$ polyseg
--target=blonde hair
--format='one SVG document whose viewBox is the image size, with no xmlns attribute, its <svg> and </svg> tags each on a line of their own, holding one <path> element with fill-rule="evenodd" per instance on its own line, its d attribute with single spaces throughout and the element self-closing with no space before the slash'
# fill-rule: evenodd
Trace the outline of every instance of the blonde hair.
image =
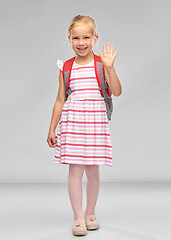
<svg viewBox="0 0 171 240">
<path fill-rule="evenodd" d="M 98 35 L 97 30 L 97 26 L 93 18 L 89 16 L 82 15 L 78 15 L 74 17 L 71 22 L 68 28 L 68 35 L 69 39 L 71 35 L 71 30 L 77 25 L 83 24 L 87 24 L 90 25 L 91 29 L 92 27 L 92 34 L 96 37 Z"/>
</svg>

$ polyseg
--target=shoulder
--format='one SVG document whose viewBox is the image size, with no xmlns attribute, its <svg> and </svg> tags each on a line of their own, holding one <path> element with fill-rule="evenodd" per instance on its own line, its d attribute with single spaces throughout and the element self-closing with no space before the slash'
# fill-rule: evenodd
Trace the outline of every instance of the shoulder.
<svg viewBox="0 0 171 240">
<path fill-rule="evenodd" d="M 74 61 L 75 57 L 73 57 L 65 61 L 59 60 L 57 60 L 57 65 L 59 69 L 63 72 L 63 68 L 64 70 L 65 68 L 64 72 L 65 71 L 71 68 Z"/>
<path fill-rule="evenodd" d="M 60 72 L 63 72 L 64 61 L 62 60 L 57 60 L 57 64 L 56 62 L 58 68 L 62 71 Z"/>
<path fill-rule="evenodd" d="M 94 57 L 95 61 L 101 62 L 102 64 L 102 60 L 100 56 L 96 54 L 94 54 Z"/>
</svg>

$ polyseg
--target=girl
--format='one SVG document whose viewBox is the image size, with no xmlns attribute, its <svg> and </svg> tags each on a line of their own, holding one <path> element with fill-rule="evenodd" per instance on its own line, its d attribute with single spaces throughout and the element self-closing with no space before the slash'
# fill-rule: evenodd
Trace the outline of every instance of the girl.
<svg viewBox="0 0 171 240">
<path fill-rule="evenodd" d="M 77 15 L 72 20 L 68 29 L 68 38 L 71 42 L 72 48 L 75 53 L 75 59 L 73 63 L 70 79 L 70 83 L 71 93 L 65 102 L 65 93 L 63 76 L 62 76 L 64 61 L 58 59 L 57 64 L 60 70 L 59 77 L 59 88 L 57 97 L 54 106 L 47 141 L 50 147 L 55 148 L 55 163 L 69 164 L 68 189 L 70 199 L 74 215 L 74 225 L 72 229 L 73 235 L 87 235 L 87 230 L 99 228 L 99 223 L 95 216 L 95 210 L 99 189 L 99 165 L 103 165 L 112 166 L 112 148 L 105 103 L 103 98 L 100 93 L 95 73 L 93 51 L 93 47 L 96 43 L 98 38 L 97 27 L 94 20 L 89 16 Z M 108 43 L 107 48 L 103 45 L 103 55 L 99 52 L 105 71 L 105 77 L 111 91 L 114 96 L 119 96 L 122 92 L 120 82 L 113 66 L 118 49 L 113 56 L 113 46 Z M 87 194 L 87 205 L 84 217 L 82 206 L 82 180 L 84 169 L 87 177 L 87 184 L 86 188 Z M 55 140 L 55 131 L 58 123 L 57 136 L 57 143 Z"/>
</svg>

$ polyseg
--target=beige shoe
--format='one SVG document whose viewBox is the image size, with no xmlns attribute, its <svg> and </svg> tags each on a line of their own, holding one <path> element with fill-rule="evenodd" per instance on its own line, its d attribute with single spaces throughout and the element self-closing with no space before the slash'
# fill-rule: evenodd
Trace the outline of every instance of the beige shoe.
<svg viewBox="0 0 171 240">
<path fill-rule="evenodd" d="M 87 235 L 87 229 L 85 223 L 86 222 L 76 220 L 75 222 L 74 220 L 74 225 L 72 229 L 72 231 L 73 235 L 78 236 L 82 236 Z"/>
<path fill-rule="evenodd" d="M 99 229 L 100 226 L 99 223 L 94 215 L 89 215 L 88 217 L 87 215 L 85 219 L 87 230 L 95 230 Z"/>
</svg>

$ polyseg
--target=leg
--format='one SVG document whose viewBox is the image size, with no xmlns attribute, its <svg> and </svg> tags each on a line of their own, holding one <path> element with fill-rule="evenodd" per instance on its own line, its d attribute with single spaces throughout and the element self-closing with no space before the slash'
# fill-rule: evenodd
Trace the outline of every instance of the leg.
<svg viewBox="0 0 171 240">
<path fill-rule="evenodd" d="M 91 215 L 91 214 L 95 215 L 95 208 L 99 191 L 100 182 L 99 175 L 99 165 L 85 165 L 85 170 L 87 178 L 87 184 L 86 188 L 87 192 L 87 207 L 85 212 L 85 216 Z"/>
<path fill-rule="evenodd" d="M 69 195 L 72 207 L 74 214 L 74 220 L 84 220 L 84 215 L 82 209 L 82 179 L 84 171 L 84 165 L 70 164 L 69 165 L 69 170 L 68 183 L 68 187 Z"/>
</svg>

